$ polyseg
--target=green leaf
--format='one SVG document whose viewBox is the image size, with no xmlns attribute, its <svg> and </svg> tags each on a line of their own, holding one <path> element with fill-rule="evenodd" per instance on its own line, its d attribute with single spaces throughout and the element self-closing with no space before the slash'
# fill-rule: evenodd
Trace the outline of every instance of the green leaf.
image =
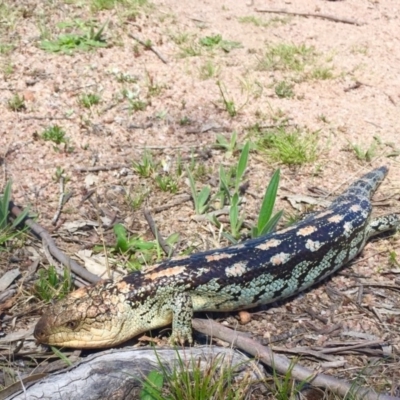
<svg viewBox="0 0 400 400">
<path fill-rule="evenodd" d="M 227 150 L 229 148 L 229 144 L 226 138 L 221 134 L 217 134 L 216 139 L 216 147 L 221 147 Z"/>
<path fill-rule="evenodd" d="M 143 388 L 139 394 L 140 400 L 158 400 L 162 399 L 162 394 L 161 392 L 164 381 L 163 374 L 157 371 L 151 371 L 147 377 L 143 384 Z"/>
<path fill-rule="evenodd" d="M 232 230 L 232 232 L 236 231 L 237 226 L 238 222 L 239 209 L 238 208 L 239 198 L 238 193 L 235 193 L 232 198 L 231 204 L 229 212 L 230 222 Z"/>
<path fill-rule="evenodd" d="M 70 359 L 69 359 L 58 349 L 56 347 L 50 346 L 53 353 L 63 361 L 64 361 L 67 366 L 72 366 L 72 363 Z"/>
<path fill-rule="evenodd" d="M 283 210 L 277 212 L 266 224 L 262 229 L 262 230 L 258 232 L 258 236 L 261 236 L 271 232 L 274 230 L 283 214 Z"/>
<path fill-rule="evenodd" d="M 248 161 L 249 150 L 250 146 L 249 142 L 247 142 L 243 148 L 240 157 L 237 167 L 236 178 L 236 190 L 237 192 L 242 178 L 246 169 Z"/>
<path fill-rule="evenodd" d="M 2 198 L 1 196 L 0 205 L 0 229 L 5 229 L 7 225 L 7 220 L 9 212 L 9 203 L 11 195 L 11 181 L 8 181 L 4 189 L 4 192 Z"/>
<path fill-rule="evenodd" d="M 125 227 L 121 224 L 115 224 L 113 228 L 117 241 L 116 245 L 116 249 L 121 250 L 119 251 L 126 252 L 129 248 L 129 243 L 127 238 L 126 231 Z"/>
<path fill-rule="evenodd" d="M 135 248 L 141 250 L 150 250 L 154 248 L 155 247 L 155 243 L 154 242 L 150 242 L 144 241 L 140 239 L 135 238 L 128 241 L 128 249 Z"/>
<path fill-rule="evenodd" d="M 228 199 L 228 202 L 231 202 L 231 197 L 228 185 L 228 181 L 224 167 L 221 164 L 220 166 L 219 172 L 220 182 L 220 187 L 223 192 L 224 192 Z"/>
<path fill-rule="evenodd" d="M 275 203 L 280 177 L 280 171 L 278 168 L 274 173 L 270 181 L 265 193 L 259 215 L 257 225 L 258 235 L 263 235 L 261 234 L 265 231 L 265 227 L 269 220 L 270 220 Z"/>
<path fill-rule="evenodd" d="M 208 207 L 206 204 L 211 192 L 211 190 L 209 186 L 205 186 L 200 192 L 198 195 L 199 208 L 199 212 L 201 209 L 201 214 L 206 211 L 206 210 Z"/>
<path fill-rule="evenodd" d="M 229 241 L 233 244 L 237 244 L 237 240 L 230 234 L 226 232 L 222 232 L 222 236 L 223 236 Z"/>
<path fill-rule="evenodd" d="M 166 243 L 171 246 L 178 242 L 179 238 L 180 238 L 180 234 L 178 233 L 174 233 L 169 236 L 165 240 Z"/>
</svg>

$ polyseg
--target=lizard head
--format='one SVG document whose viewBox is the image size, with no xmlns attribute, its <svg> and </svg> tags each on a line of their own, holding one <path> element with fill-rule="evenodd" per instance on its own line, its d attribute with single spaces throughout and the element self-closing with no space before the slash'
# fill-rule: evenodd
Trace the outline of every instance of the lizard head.
<svg viewBox="0 0 400 400">
<path fill-rule="evenodd" d="M 48 308 L 36 325 L 34 335 L 39 342 L 44 344 L 77 348 L 97 348 L 114 346 L 142 332 L 129 329 L 129 321 L 132 311 L 123 292 L 115 290 L 113 293 L 106 290 L 104 284 L 76 290 L 66 297 Z"/>
</svg>

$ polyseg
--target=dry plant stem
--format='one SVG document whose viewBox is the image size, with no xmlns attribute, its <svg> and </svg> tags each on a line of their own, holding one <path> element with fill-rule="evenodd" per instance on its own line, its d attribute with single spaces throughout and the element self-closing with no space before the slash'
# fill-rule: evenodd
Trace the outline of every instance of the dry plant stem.
<svg viewBox="0 0 400 400">
<path fill-rule="evenodd" d="M 173 252 L 169 245 L 167 244 L 163 238 L 159 233 L 155 223 L 150 213 L 147 209 L 144 209 L 143 212 L 147 222 L 151 230 L 153 235 L 158 242 L 161 247 L 166 255 L 168 256 L 172 256 Z"/>
<path fill-rule="evenodd" d="M 175 206 L 179 205 L 188 201 L 192 199 L 192 196 L 190 195 L 185 195 L 169 203 L 162 206 L 156 207 L 151 210 L 156 213 L 167 210 L 168 209 Z"/>
<path fill-rule="evenodd" d="M 362 388 L 354 384 L 349 383 L 324 374 L 320 374 L 297 364 L 293 368 L 293 363 L 285 356 L 273 353 L 270 348 L 266 347 L 238 332 L 228 328 L 224 327 L 220 324 L 212 320 L 193 319 L 192 324 L 194 329 L 203 333 L 211 337 L 215 337 L 224 341 L 228 342 L 233 346 L 245 351 L 254 356 L 281 374 L 285 375 L 290 369 L 292 378 L 301 381 L 306 381 L 314 386 L 330 390 L 341 396 L 345 396 L 351 392 L 355 399 L 372 400 L 399 400 L 399 398 L 374 392 L 373 390 Z"/>
<path fill-rule="evenodd" d="M 60 195 L 59 202 L 56 213 L 55 214 L 51 222 L 54 226 L 56 225 L 58 220 L 61 213 L 64 202 L 64 195 L 65 197 L 64 188 L 64 178 L 62 175 L 60 178 Z"/>
<path fill-rule="evenodd" d="M 24 390 L 25 392 L 25 385 L 32 382 L 35 382 L 47 376 L 47 373 L 38 373 L 40 374 L 36 374 L 28 376 L 22 379 L 18 376 L 20 380 L 0 391 L 0 400 L 3 400 L 15 393 L 19 390 Z"/>
<path fill-rule="evenodd" d="M 168 62 L 165 57 L 160 54 L 153 46 L 150 46 L 137 37 L 131 34 L 128 34 L 128 36 L 135 40 L 146 48 L 152 51 L 164 64 L 168 64 Z"/>
<path fill-rule="evenodd" d="M 345 18 L 341 18 L 331 15 L 326 14 L 312 13 L 294 12 L 283 9 L 265 9 L 267 8 L 259 9 L 255 9 L 256 12 L 269 13 L 285 14 L 298 16 L 311 17 L 325 19 L 330 20 L 335 22 L 339 22 L 349 24 L 360 26 L 365 24 L 354 20 Z"/>
<path fill-rule="evenodd" d="M 132 166 L 125 164 L 114 164 L 116 165 L 102 166 L 91 167 L 79 166 L 75 167 L 75 170 L 81 172 L 91 172 L 108 171 L 118 169 L 126 168 L 130 168 Z"/>
<path fill-rule="evenodd" d="M 27 226 L 46 243 L 51 254 L 62 264 L 71 268 L 71 271 L 75 274 L 81 277 L 87 281 L 91 283 L 95 283 L 101 280 L 100 278 L 85 269 L 76 262 L 65 255 L 62 251 L 58 249 L 53 239 L 47 231 L 28 217 L 24 221 L 25 225 Z M 22 211 L 10 201 L 10 211 L 15 217 L 19 216 Z"/>
</svg>

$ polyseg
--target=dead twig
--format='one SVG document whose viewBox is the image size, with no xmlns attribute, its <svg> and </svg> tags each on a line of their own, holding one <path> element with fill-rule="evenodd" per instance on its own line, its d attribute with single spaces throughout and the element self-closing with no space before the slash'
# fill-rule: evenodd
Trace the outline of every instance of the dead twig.
<svg viewBox="0 0 400 400">
<path fill-rule="evenodd" d="M 350 392 L 356 399 L 375 400 L 399 400 L 399 398 L 383 394 L 379 394 L 372 390 L 363 388 L 352 383 L 349 383 L 327 375 L 317 373 L 308 368 L 295 364 L 293 367 L 293 362 L 285 356 L 279 354 L 275 354 L 270 348 L 266 347 L 238 332 L 225 327 L 215 321 L 198 319 L 192 319 L 193 328 L 211 337 L 214 337 L 230 343 L 232 345 L 256 357 L 279 373 L 285 375 L 290 371 L 293 379 L 308 382 L 314 386 L 326 389 L 328 388 L 335 393 L 341 396 L 347 396 Z"/>
<path fill-rule="evenodd" d="M 351 19 L 345 18 L 340 18 L 332 15 L 326 14 L 314 13 L 298 12 L 290 11 L 283 9 L 257 9 L 259 8 L 255 9 L 256 12 L 267 13 L 285 14 L 297 16 L 310 17 L 325 19 L 332 21 L 360 26 L 366 24 Z"/>
<path fill-rule="evenodd" d="M 60 250 L 57 247 L 53 239 L 49 233 L 42 227 L 29 218 L 25 218 L 23 221 L 25 225 L 29 227 L 31 231 L 41 238 L 46 244 L 51 254 L 62 264 L 68 267 L 70 267 L 72 272 L 87 281 L 91 283 L 96 283 L 101 279 L 87 270 L 66 255 Z M 17 217 L 22 213 L 21 209 L 15 205 L 11 200 L 9 207 L 11 214 Z"/>
<path fill-rule="evenodd" d="M 88 167 L 82 166 L 78 166 L 74 168 L 76 171 L 83 172 L 91 172 L 108 171 L 118 169 L 126 168 L 130 168 L 132 166 L 125 164 L 112 164 L 114 165 L 102 166 Z"/>
<path fill-rule="evenodd" d="M 157 213 L 168 209 L 186 202 L 190 200 L 191 200 L 192 196 L 190 195 L 184 195 L 169 203 L 162 206 L 156 207 L 151 210 L 153 212 Z"/>
<path fill-rule="evenodd" d="M 367 347 L 371 347 L 380 346 L 385 342 L 381 340 L 374 340 L 372 341 L 362 341 L 353 345 L 347 345 L 331 348 L 325 348 L 319 349 L 320 352 L 325 354 L 338 353 L 345 351 L 359 349 L 363 349 Z"/>
<path fill-rule="evenodd" d="M 156 239 L 166 255 L 169 257 L 174 255 L 173 249 L 168 245 L 164 239 L 160 234 L 152 217 L 150 213 L 147 209 L 143 209 L 143 212 L 147 222 L 155 238 Z"/>
<path fill-rule="evenodd" d="M 56 225 L 58 220 L 61 213 L 64 202 L 64 195 L 65 197 L 64 188 L 64 177 L 62 176 L 61 175 L 59 180 L 60 182 L 60 196 L 58 206 L 55 214 L 51 222 L 54 226 Z"/>
<path fill-rule="evenodd" d="M 135 40 L 147 49 L 151 50 L 163 63 L 168 64 L 168 62 L 165 57 L 158 52 L 150 43 L 151 42 L 147 43 L 143 41 L 139 38 L 134 35 L 129 33 L 128 36 Z"/>
</svg>

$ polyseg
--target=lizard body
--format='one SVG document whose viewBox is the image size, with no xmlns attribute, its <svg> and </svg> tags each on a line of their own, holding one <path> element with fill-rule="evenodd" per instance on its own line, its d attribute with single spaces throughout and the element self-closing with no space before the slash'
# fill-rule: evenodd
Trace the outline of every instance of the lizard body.
<svg viewBox="0 0 400 400">
<path fill-rule="evenodd" d="M 50 308 L 37 324 L 34 335 L 40 342 L 53 345 L 83 348 L 107 347 L 116 345 L 146 331 L 172 324 L 171 341 L 192 341 L 191 322 L 194 311 L 230 311 L 244 309 L 286 298 L 304 290 L 332 274 L 360 253 L 368 239 L 378 233 L 397 228 L 400 224 L 399 216 L 392 214 L 371 220 L 371 197 L 387 173 L 387 167 L 380 167 L 365 175 L 355 182 L 326 209 L 282 230 L 229 247 L 197 253 L 189 256 L 173 258 L 139 272 L 131 273 L 117 282 L 105 281 L 76 291 Z"/>
</svg>

